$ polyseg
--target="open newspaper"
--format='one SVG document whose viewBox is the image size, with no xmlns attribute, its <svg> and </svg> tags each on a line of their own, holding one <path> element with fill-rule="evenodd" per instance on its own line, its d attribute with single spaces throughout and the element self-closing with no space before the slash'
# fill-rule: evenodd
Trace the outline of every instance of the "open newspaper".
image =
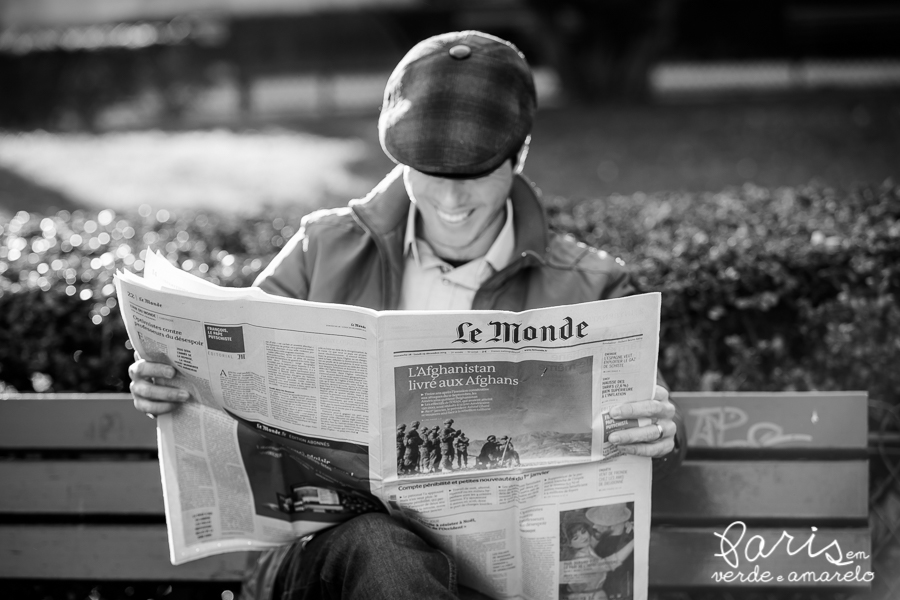
<svg viewBox="0 0 900 600">
<path fill-rule="evenodd" d="M 150 252 L 142 278 L 128 272 L 116 275 L 121 309 L 132 344 L 142 358 L 175 366 L 177 385 L 191 392 L 191 402 L 158 420 L 159 448 L 171 558 L 173 565 L 219 553 L 279 546 L 366 512 L 383 511 L 403 521 L 458 562 L 460 583 L 496 598 L 642 599 L 647 597 L 651 460 L 621 454 L 606 440 L 612 431 L 646 423 L 612 420 L 607 413 L 614 405 L 652 397 L 657 363 L 660 299 L 658 293 L 515 313 L 500 311 L 384 311 L 279 298 L 255 289 L 222 288 L 183 272 Z"/>
</svg>

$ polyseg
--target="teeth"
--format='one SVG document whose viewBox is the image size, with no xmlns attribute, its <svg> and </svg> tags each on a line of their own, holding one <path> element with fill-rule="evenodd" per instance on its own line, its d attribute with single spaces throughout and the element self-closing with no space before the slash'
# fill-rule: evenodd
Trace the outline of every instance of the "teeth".
<svg viewBox="0 0 900 600">
<path fill-rule="evenodd" d="M 450 214 L 440 210 L 437 210 L 437 213 L 440 218 L 446 222 L 452 224 L 460 223 L 470 216 L 474 210 L 474 209 L 463 212 Z"/>
</svg>

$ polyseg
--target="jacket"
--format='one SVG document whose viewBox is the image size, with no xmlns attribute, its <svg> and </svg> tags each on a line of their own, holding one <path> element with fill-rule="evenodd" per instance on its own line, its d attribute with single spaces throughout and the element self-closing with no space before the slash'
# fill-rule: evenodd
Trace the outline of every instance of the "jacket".
<svg viewBox="0 0 900 600">
<path fill-rule="evenodd" d="M 314 212 L 303 219 L 301 229 L 260 275 L 255 284 L 269 293 L 314 301 L 355 305 L 378 310 L 398 309 L 400 300 L 402 276 L 405 259 L 403 245 L 410 201 L 398 166 L 364 199 L 351 201 L 348 207 Z M 573 237 L 551 233 L 535 188 L 521 176 L 516 176 L 511 190 L 515 236 L 514 258 L 507 267 L 494 274 L 476 293 L 472 308 L 516 311 L 626 296 L 637 292 L 622 261 L 575 241 Z"/>
</svg>

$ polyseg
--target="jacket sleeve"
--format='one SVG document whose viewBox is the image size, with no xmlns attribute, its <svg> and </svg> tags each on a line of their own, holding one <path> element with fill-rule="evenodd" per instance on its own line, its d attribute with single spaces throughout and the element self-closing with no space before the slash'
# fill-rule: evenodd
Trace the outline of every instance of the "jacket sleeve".
<svg viewBox="0 0 900 600">
<path fill-rule="evenodd" d="M 672 451 L 664 456 L 653 459 L 653 480 L 658 481 L 670 475 L 683 461 L 685 457 L 687 449 L 686 438 L 686 430 L 682 414 L 676 402 L 671 400 L 675 408 L 675 414 L 673 418 L 676 425 L 676 432 L 674 440 L 675 445 Z"/>
<path fill-rule="evenodd" d="M 313 262 L 309 256 L 312 251 L 306 223 L 304 223 L 299 230 L 256 279 L 253 285 L 270 294 L 304 300 L 308 298 L 310 276 L 309 267 Z"/>
<path fill-rule="evenodd" d="M 653 478 L 656 482 L 672 473 L 683 461 L 687 450 L 686 437 L 686 431 L 682 414 L 676 402 L 670 398 L 675 408 L 675 415 L 673 419 L 676 425 L 675 446 L 669 454 L 653 459 Z M 617 298 L 642 293 L 632 276 L 620 261 L 616 259 L 617 263 L 623 267 L 621 276 L 611 280 L 610 284 L 604 292 L 604 298 Z M 670 388 L 658 368 L 655 383 L 671 392 Z"/>
</svg>

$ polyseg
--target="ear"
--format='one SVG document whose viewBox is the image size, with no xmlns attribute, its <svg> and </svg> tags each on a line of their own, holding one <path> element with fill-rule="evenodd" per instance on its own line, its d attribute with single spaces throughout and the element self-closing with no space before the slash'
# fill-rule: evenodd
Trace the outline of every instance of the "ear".
<svg viewBox="0 0 900 600">
<path fill-rule="evenodd" d="M 514 174 L 519 174 L 522 172 L 528 154 L 531 138 L 530 133 L 526 138 L 518 153 L 515 165 Z"/>
</svg>

